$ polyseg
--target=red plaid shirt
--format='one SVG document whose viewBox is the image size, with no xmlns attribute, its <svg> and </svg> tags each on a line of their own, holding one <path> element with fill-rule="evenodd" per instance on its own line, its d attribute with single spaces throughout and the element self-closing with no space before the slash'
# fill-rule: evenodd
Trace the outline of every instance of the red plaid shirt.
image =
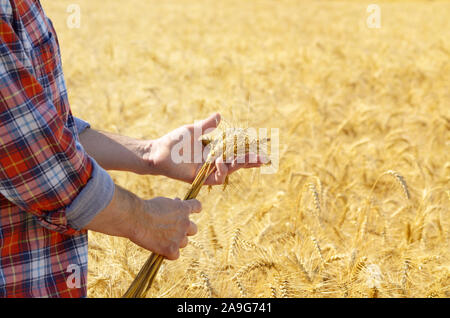
<svg viewBox="0 0 450 318">
<path fill-rule="evenodd" d="M 71 115 L 64 79 L 56 34 L 51 22 L 44 13 L 38 0 L 0 0 L 0 289 L 0 297 L 86 297 L 87 259 L 87 232 L 70 223 L 67 210 L 78 210 L 72 213 L 74 220 L 84 212 L 80 211 L 80 202 L 75 209 L 73 203 L 93 177 L 94 169 L 101 169 L 86 153 L 79 142 L 75 119 Z M 81 210 L 86 209 L 86 204 L 81 203 Z"/>
</svg>

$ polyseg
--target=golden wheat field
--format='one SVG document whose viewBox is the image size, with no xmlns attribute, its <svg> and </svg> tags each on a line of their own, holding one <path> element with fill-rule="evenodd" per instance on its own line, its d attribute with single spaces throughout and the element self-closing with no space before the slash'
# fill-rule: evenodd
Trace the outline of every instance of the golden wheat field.
<svg viewBox="0 0 450 318">
<path fill-rule="evenodd" d="M 233 174 L 228 188 L 203 189 L 199 196 L 204 211 L 193 218 L 200 228 L 176 262 L 165 261 L 147 297 L 450 297 L 450 1 L 378 1 L 381 11 L 381 29 L 367 28 L 367 1 L 226 0 L 220 1 L 196 0 L 76 0 L 81 9 L 81 28 L 66 27 L 68 0 L 41 0 L 58 33 L 71 105 L 74 115 L 89 121 L 94 128 L 141 138 L 156 138 L 184 124 L 193 122 L 218 110 L 230 124 L 253 127 L 279 128 L 280 155 L 278 173 L 263 175 L 255 170 Z M 119 297 L 123 295 L 150 253 L 123 239 L 90 232 L 88 291 L 90 297 Z M 160 177 L 110 172 L 117 183 L 145 198 L 157 196 L 182 197 L 189 185 Z"/>
</svg>

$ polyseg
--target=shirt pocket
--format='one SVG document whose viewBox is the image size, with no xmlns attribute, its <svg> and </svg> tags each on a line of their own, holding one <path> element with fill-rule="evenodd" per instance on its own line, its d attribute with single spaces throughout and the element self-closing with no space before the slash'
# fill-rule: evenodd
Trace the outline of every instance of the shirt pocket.
<svg viewBox="0 0 450 318">
<path fill-rule="evenodd" d="M 68 114 L 68 109 L 63 71 L 62 70 L 61 59 L 57 40 L 54 34 L 50 31 L 46 37 L 37 45 L 32 48 L 30 52 L 31 60 L 36 79 L 44 89 L 47 99 L 53 103 L 59 115 L 64 119 L 66 119 Z"/>
<path fill-rule="evenodd" d="M 48 36 L 45 37 L 40 43 L 35 46 L 33 46 L 30 52 L 33 68 L 35 72 L 36 78 L 44 87 L 48 85 L 55 78 L 55 74 L 54 74 L 57 69 L 59 60 L 58 59 L 58 53 L 56 40 L 51 32 L 48 32 Z"/>
</svg>

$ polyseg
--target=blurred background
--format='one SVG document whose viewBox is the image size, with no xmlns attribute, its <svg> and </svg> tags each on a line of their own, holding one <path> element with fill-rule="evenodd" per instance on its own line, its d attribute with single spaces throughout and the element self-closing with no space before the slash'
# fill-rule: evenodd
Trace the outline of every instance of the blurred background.
<svg viewBox="0 0 450 318">
<path fill-rule="evenodd" d="M 57 30 L 73 114 L 90 122 L 93 128 L 140 138 L 156 138 L 183 124 L 190 123 L 218 110 L 231 125 L 280 129 L 280 167 L 275 175 L 261 175 L 255 170 L 232 175 L 230 188 L 204 189 L 200 196 L 204 209 L 196 219 L 200 231 L 177 261 L 164 264 L 148 297 L 450 297 L 449 229 L 450 181 L 450 1 L 380 1 L 224 0 L 220 1 L 198 0 L 77 0 L 41 1 Z M 149 254 L 126 240 L 90 232 L 89 273 L 89 297 L 119 297 L 124 293 Z M 145 198 L 157 196 L 178 197 L 184 194 L 188 185 L 158 177 L 111 172 L 115 182 Z"/>
</svg>

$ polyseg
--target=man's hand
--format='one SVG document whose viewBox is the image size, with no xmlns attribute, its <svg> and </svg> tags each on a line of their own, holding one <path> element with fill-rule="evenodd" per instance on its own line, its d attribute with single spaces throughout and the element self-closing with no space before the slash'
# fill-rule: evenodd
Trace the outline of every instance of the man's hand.
<svg viewBox="0 0 450 318">
<path fill-rule="evenodd" d="M 162 197 L 158 197 L 144 202 L 144 212 L 130 239 L 139 246 L 157 253 L 166 257 L 171 260 L 179 259 L 179 249 L 187 246 L 188 242 L 188 236 L 194 236 L 197 232 L 197 226 L 189 218 L 191 213 L 199 213 L 202 207 L 199 201 L 195 200 L 181 201 L 179 198 L 174 200 Z"/>
<path fill-rule="evenodd" d="M 197 123 L 183 126 L 169 133 L 154 141 L 148 141 L 141 149 L 141 155 L 148 168 L 152 167 L 160 174 L 175 179 L 190 183 L 194 180 L 205 159 L 203 155 L 204 149 L 201 140 L 198 139 L 202 134 L 211 132 L 217 127 L 221 118 L 217 113 Z M 257 158 L 251 158 L 257 160 L 251 160 L 247 157 L 245 163 L 239 163 L 235 160 L 231 163 L 224 163 L 221 157 L 215 161 L 216 172 L 208 177 L 205 183 L 207 185 L 214 185 L 223 184 L 227 175 L 232 173 L 241 168 L 250 168 L 262 166 L 262 162 Z M 191 158 L 190 162 L 186 162 L 176 163 L 172 158 L 174 147 L 180 145 L 180 143 L 189 145 L 186 150 L 183 147 L 182 152 L 190 151 L 190 153 L 183 155 L 187 158 Z M 187 142 L 182 138 L 188 138 Z M 194 157 L 198 158 L 195 163 Z M 199 150 L 197 154 L 193 152 Z"/>
<path fill-rule="evenodd" d="M 220 121 L 220 114 L 214 114 L 198 123 L 183 126 L 155 140 L 137 140 L 129 137 L 88 129 L 80 134 L 80 141 L 87 152 L 106 170 L 117 170 L 128 171 L 143 175 L 160 175 L 190 183 L 192 182 L 203 163 L 203 152 L 204 148 L 199 138 L 201 134 L 210 132 L 216 128 Z M 241 168 L 250 168 L 262 166 L 262 162 L 259 157 L 254 158 L 252 154 L 246 158 L 245 163 L 239 163 L 235 160 L 231 163 L 224 163 L 222 158 L 218 158 L 215 163 L 216 169 L 215 173 L 210 175 L 204 184 L 209 185 L 223 184 L 226 176 Z M 199 161 L 175 163 L 171 155 L 175 147 L 179 147 L 180 142 L 188 144 L 187 149 L 182 148 L 187 157 L 201 156 Z M 200 149 L 199 153 L 194 154 L 194 150 Z M 181 139 L 188 137 L 187 141 Z"/>
<path fill-rule="evenodd" d="M 187 246 L 188 242 L 188 237 L 197 234 L 197 226 L 189 218 L 191 213 L 196 213 L 200 212 L 202 208 L 200 202 L 196 200 L 181 201 L 180 199 L 172 199 L 160 197 L 148 200 L 142 200 L 132 193 L 116 185 L 115 193 L 111 202 L 106 208 L 94 217 L 86 227 L 86 229 L 95 231 L 110 235 L 124 237 L 128 238 L 136 244 L 148 250 L 162 255 L 171 260 L 178 259 L 180 254 L 179 249 Z"/>
<path fill-rule="evenodd" d="M 220 121 L 220 114 L 215 114 L 195 124 L 183 126 L 155 140 L 142 141 L 127 137 L 86 129 L 80 136 L 80 141 L 88 153 L 106 170 L 121 170 L 144 174 L 162 175 L 186 182 L 192 182 L 203 163 L 203 146 L 199 138 L 201 134 L 210 132 L 217 127 Z M 145 201 L 128 191 L 116 186 L 116 190 L 113 198 L 108 207 L 94 217 L 86 228 L 110 235 L 126 237 L 142 247 L 172 260 L 179 258 L 179 249 L 185 247 L 188 243 L 188 236 L 196 234 L 197 228 L 195 224 L 189 220 L 189 214 L 201 211 L 201 203 L 196 200 L 182 201 L 178 199 L 174 200 L 160 197 Z M 262 163 L 259 158 L 246 158 L 246 163 L 239 163 L 235 160 L 231 163 L 224 163 L 221 157 L 215 161 L 216 171 L 206 181 L 206 185 L 215 185 L 224 183 L 226 176 L 241 168 L 259 167 Z M 172 160 L 172 153 L 176 147 L 180 145 L 181 138 L 188 136 L 188 148 L 183 150 L 188 157 L 194 158 L 194 150 L 200 149 L 201 160 L 177 163 Z"/>
</svg>

